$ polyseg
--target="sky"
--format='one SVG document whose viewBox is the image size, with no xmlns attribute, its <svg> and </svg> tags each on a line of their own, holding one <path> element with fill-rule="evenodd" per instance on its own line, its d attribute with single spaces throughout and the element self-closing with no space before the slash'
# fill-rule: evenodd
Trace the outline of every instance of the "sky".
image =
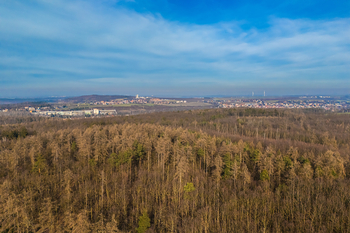
<svg viewBox="0 0 350 233">
<path fill-rule="evenodd" d="M 0 0 L 0 98 L 13 98 L 55 96 L 74 96 L 94 94 L 102 94 L 181 97 L 222 96 L 260 95 L 265 91 L 267 96 L 286 95 L 350 95 L 350 0 L 331 1 L 321 0 L 300 1 L 296 0 L 279 1 L 275 0 L 220 1 L 208 0 L 23 0 Z"/>
</svg>

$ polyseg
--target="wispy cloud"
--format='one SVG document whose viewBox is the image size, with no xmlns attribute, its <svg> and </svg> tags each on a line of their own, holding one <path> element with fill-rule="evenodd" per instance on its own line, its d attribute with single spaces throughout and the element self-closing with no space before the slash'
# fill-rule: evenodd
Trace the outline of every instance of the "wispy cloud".
<svg viewBox="0 0 350 233">
<path fill-rule="evenodd" d="M 86 82 L 76 88 L 77 94 L 85 92 L 94 92 L 97 80 L 99 89 L 113 91 L 111 84 L 119 85 L 120 89 L 129 92 L 141 92 L 147 89 L 161 93 L 161 89 L 181 94 L 211 94 L 236 91 L 240 95 L 248 90 L 274 87 L 273 91 L 278 94 L 288 91 L 289 87 L 295 88 L 288 94 L 298 94 L 308 89 L 317 91 L 316 86 L 323 90 L 327 88 L 329 92 L 346 92 L 346 88 L 350 88 L 350 19 L 317 20 L 271 18 L 267 29 L 243 29 L 241 22 L 228 22 L 211 25 L 199 25 L 168 21 L 156 14 L 141 14 L 125 8 L 111 7 L 111 1 L 59 1 L 55 0 L 19 1 L 0 2 L 0 90 L 4 95 L 9 95 L 17 88 L 35 84 L 38 89 L 57 87 L 56 92 L 64 90 L 68 84 Z M 207 87 L 205 83 L 211 83 L 211 89 Z"/>
</svg>

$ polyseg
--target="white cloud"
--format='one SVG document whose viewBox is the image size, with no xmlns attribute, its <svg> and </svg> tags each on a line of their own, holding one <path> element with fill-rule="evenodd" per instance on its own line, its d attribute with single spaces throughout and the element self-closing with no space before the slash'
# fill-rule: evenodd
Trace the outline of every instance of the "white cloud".
<svg viewBox="0 0 350 233">
<path fill-rule="evenodd" d="M 49 73 L 53 84 L 67 80 L 96 80 L 101 78 L 100 82 L 108 81 L 107 77 L 124 78 L 123 84 L 126 88 L 134 82 L 145 80 L 153 80 L 147 83 L 161 82 L 165 88 L 172 88 L 166 83 L 188 83 L 201 77 L 204 82 L 216 80 L 216 86 L 241 83 L 243 78 L 248 85 L 260 86 L 275 81 L 280 82 L 282 78 L 286 84 L 306 80 L 312 89 L 312 82 L 328 80 L 330 87 L 333 80 L 346 80 L 350 73 L 350 19 L 336 19 L 327 21 L 299 20 L 272 18 L 268 29 L 257 29 L 243 30 L 238 22 L 231 22 L 212 25 L 198 25 L 167 21 L 158 15 L 137 13 L 131 10 L 111 7 L 110 1 L 54 1 L 40 0 L 36 1 L 5 1 L 0 3 L 0 33 L 5 36 L 0 38 L 0 65 L 5 67 L 0 73 L 2 80 L 13 80 L 26 78 L 30 81 L 34 69 L 38 74 Z M 349 81 L 342 81 L 350 85 Z M 163 78 L 168 82 L 162 82 Z"/>
</svg>

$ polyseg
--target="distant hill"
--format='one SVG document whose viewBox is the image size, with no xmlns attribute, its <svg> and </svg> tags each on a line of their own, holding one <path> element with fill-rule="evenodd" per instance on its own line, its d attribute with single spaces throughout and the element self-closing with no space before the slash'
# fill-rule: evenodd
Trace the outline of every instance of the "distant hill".
<svg viewBox="0 0 350 233">
<path fill-rule="evenodd" d="M 0 98 L 0 104 L 13 104 L 24 103 L 28 104 L 39 103 L 50 103 L 59 101 L 63 99 L 63 97 L 42 97 L 40 98 Z"/>
<path fill-rule="evenodd" d="M 116 99 L 120 99 L 124 98 L 131 99 L 135 96 L 116 95 L 86 95 L 84 96 L 72 97 L 64 99 L 64 102 L 79 103 L 91 102 L 98 101 L 108 101 Z"/>
</svg>

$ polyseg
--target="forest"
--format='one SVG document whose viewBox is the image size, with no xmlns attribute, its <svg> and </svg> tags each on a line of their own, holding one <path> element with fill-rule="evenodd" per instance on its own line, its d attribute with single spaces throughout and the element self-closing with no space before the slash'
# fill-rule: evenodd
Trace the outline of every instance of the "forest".
<svg viewBox="0 0 350 233">
<path fill-rule="evenodd" d="M 23 116 L 14 117 L 0 116 L 0 232 L 204 232 L 350 232 L 350 115 L 319 110 L 263 109 L 242 109 L 219 109 L 165 112 L 130 116 L 121 116 L 100 118 L 64 119 Z"/>
</svg>

